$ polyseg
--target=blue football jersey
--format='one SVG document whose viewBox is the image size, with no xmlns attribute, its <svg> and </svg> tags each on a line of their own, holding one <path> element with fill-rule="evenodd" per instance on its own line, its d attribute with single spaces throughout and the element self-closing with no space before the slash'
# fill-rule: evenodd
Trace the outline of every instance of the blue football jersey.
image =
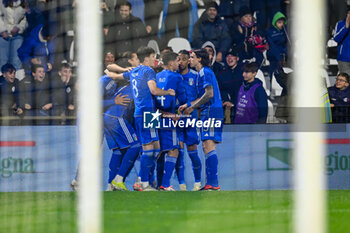
<svg viewBox="0 0 350 233">
<path fill-rule="evenodd" d="M 99 81 L 102 89 L 103 109 L 104 113 L 110 106 L 115 105 L 114 99 L 113 97 L 117 90 L 117 85 L 115 81 L 110 78 L 106 75 L 105 75 L 101 77 L 100 77 Z"/>
<path fill-rule="evenodd" d="M 143 116 L 144 111 L 155 111 L 155 105 L 153 97 L 150 91 L 147 83 L 151 80 L 156 81 L 156 75 L 155 71 L 151 68 L 143 65 L 139 65 L 139 66 L 130 71 L 123 74 L 124 79 L 129 80 L 131 85 L 135 104 L 135 110 L 134 115 L 135 117 L 139 116 Z"/>
<path fill-rule="evenodd" d="M 197 91 L 197 86 L 198 72 L 195 71 L 191 69 L 189 69 L 189 72 L 183 75 L 182 74 L 184 86 L 186 94 L 188 101 L 192 101 L 198 98 Z"/>
<path fill-rule="evenodd" d="M 132 89 L 130 85 L 119 87 L 117 85 L 115 81 L 106 76 L 102 76 L 100 80 L 102 82 L 103 92 L 103 96 L 104 114 L 114 117 L 127 118 L 125 119 L 130 118 L 130 114 L 133 110 L 132 103 L 133 100 Z M 128 95 L 128 97 L 131 101 L 131 102 L 128 106 L 116 105 L 114 100 L 117 95 L 118 95 L 121 94 L 121 96 Z"/>
<path fill-rule="evenodd" d="M 201 106 L 202 115 L 204 113 L 211 117 L 222 118 L 223 118 L 223 112 L 222 101 L 217 81 L 215 75 L 211 69 L 207 67 L 203 67 L 198 73 L 197 85 L 197 89 L 198 95 L 200 98 L 205 93 L 205 89 L 208 85 L 213 87 L 213 97 L 206 103 Z"/>
<path fill-rule="evenodd" d="M 164 90 L 172 89 L 176 92 L 176 96 L 164 95 L 166 96 L 157 96 L 156 99 L 156 107 L 160 109 L 168 112 L 175 113 L 176 105 L 176 100 L 178 100 L 180 104 L 183 104 L 187 102 L 187 99 L 185 90 L 183 84 L 183 79 L 181 75 L 177 72 L 174 72 L 166 69 L 156 74 L 157 87 Z"/>
</svg>

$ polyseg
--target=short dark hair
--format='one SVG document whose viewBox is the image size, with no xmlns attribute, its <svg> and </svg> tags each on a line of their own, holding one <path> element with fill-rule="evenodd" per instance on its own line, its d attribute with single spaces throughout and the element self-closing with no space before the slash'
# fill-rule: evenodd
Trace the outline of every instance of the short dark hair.
<svg viewBox="0 0 350 233">
<path fill-rule="evenodd" d="M 349 83 L 349 75 L 347 73 L 343 72 L 341 73 L 340 74 L 339 72 L 338 77 L 340 76 L 345 78 L 347 83 Z"/>
<path fill-rule="evenodd" d="M 116 61 L 116 64 L 124 68 L 132 66 L 131 65 L 128 61 L 129 58 L 123 57 L 119 59 Z"/>
<path fill-rule="evenodd" d="M 132 56 L 133 52 L 129 51 L 127 51 L 122 54 L 122 58 L 132 59 Z"/>
<path fill-rule="evenodd" d="M 130 10 L 132 10 L 132 6 L 130 2 L 128 1 L 122 1 L 121 3 L 117 4 L 118 9 L 120 9 L 121 6 L 128 6 Z"/>
<path fill-rule="evenodd" d="M 137 55 L 141 63 L 145 61 L 144 60 L 145 58 L 150 56 L 151 54 L 155 54 L 155 52 L 153 48 L 149 47 L 141 46 L 143 47 L 138 48 L 137 53 Z"/>
<path fill-rule="evenodd" d="M 68 64 L 70 63 L 64 62 L 61 64 L 60 70 L 65 69 L 72 69 L 72 67 Z"/>
<path fill-rule="evenodd" d="M 11 72 L 16 71 L 16 69 L 12 64 L 8 63 L 6 64 L 5 64 L 1 67 L 1 71 L 3 74 L 7 72 L 13 73 Z"/>
<path fill-rule="evenodd" d="M 199 59 L 200 57 L 201 59 L 201 63 L 203 67 L 207 66 L 207 68 L 210 64 L 210 61 L 208 52 L 203 48 L 199 49 L 193 51 Z"/>
<path fill-rule="evenodd" d="M 173 52 L 167 52 L 163 54 L 162 60 L 164 65 L 169 65 L 170 60 L 171 61 L 175 61 L 177 59 L 178 55 L 177 53 Z"/>
<path fill-rule="evenodd" d="M 186 50 L 181 50 L 177 53 L 180 55 L 183 54 L 188 56 L 189 57 L 190 56 L 190 52 Z"/>
<path fill-rule="evenodd" d="M 40 68 L 44 68 L 44 66 L 40 64 L 33 64 L 31 67 L 31 71 L 32 73 L 36 73 L 37 69 Z"/>
<path fill-rule="evenodd" d="M 253 63 L 248 63 L 243 66 L 242 68 L 243 72 L 250 72 L 254 73 L 258 71 L 259 67 L 258 66 L 255 62 L 251 62 Z"/>
</svg>

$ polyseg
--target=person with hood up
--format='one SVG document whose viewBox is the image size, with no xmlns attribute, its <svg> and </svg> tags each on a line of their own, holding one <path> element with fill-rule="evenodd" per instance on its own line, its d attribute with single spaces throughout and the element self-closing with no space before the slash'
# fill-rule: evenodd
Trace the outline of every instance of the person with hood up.
<svg viewBox="0 0 350 233">
<path fill-rule="evenodd" d="M 270 81 L 272 79 L 272 75 L 277 69 L 279 64 L 282 65 L 286 62 L 288 49 L 288 35 L 285 27 L 287 20 L 284 14 L 278 11 L 274 16 L 272 22 L 272 27 L 268 31 L 267 36 L 267 40 L 269 45 L 269 49 L 267 52 L 267 57 L 270 63 L 269 73 L 270 77 Z"/>
<path fill-rule="evenodd" d="M 209 54 L 209 58 L 210 62 L 209 66 L 213 71 L 216 77 L 217 77 L 218 72 L 222 69 L 223 65 L 223 63 L 222 62 L 218 62 L 216 61 L 217 53 L 215 47 L 213 43 L 209 41 L 206 41 L 202 46 L 207 52 Z"/>
<path fill-rule="evenodd" d="M 268 111 L 267 95 L 262 85 L 262 83 L 259 79 L 255 79 L 258 69 L 257 63 L 248 63 L 243 66 L 243 73 L 244 81 L 240 88 L 238 93 L 237 102 L 235 106 L 235 118 L 234 123 L 239 124 L 250 124 L 259 123 L 261 124 L 266 123 Z"/>
<path fill-rule="evenodd" d="M 192 43 L 193 48 L 201 48 L 203 44 L 207 41 L 212 42 L 217 50 L 216 59 L 217 62 L 221 62 L 229 48 L 231 43 L 231 39 L 229 33 L 228 28 L 225 22 L 218 17 L 218 6 L 216 2 L 212 1 L 207 4 L 206 11 L 206 17 L 197 21 L 194 28 L 193 35 L 193 45 Z"/>
</svg>

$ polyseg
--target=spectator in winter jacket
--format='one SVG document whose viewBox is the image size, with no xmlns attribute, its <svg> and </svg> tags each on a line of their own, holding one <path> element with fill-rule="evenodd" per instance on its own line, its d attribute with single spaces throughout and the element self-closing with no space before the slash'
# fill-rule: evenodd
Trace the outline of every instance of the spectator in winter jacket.
<svg viewBox="0 0 350 233">
<path fill-rule="evenodd" d="M 281 0 L 251 0 L 250 4 L 252 12 L 256 12 L 258 30 L 264 34 L 262 35 L 265 35 L 266 29 L 269 25 L 269 22 L 271 22 L 273 17 L 274 16 L 276 12 L 281 11 Z"/>
<path fill-rule="evenodd" d="M 26 13 L 24 0 L 4 0 L 0 2 L 0 68 L 7 63 L 12 64 L 15 68 L 17 70 L 21 68 L 21 61 L 18 57 L 17 52 L 18 48 L 22 45 L 23 39 L 23 33 L 27 26 L 28 26 L 25 14 Z"/>
<path fill-rule="evenodd" d="M 233 48 L 234 49 L 230 49 L 226 56 L 226 62 L 224 67 L 219 71 L 217 75 L 216 75 L 221 95 L 225 112 L 227 111 L 231 112 L 231 109 L 237 101 L 238 92 L 244 80 L 243 75 L 242 67 L 237 49 Z M 232 122 L 231 115 L 232 117 L 234 112 L 230 113 L 230 121 L 225 120 L 225 122 Z M 229 118 L 228 117 L 225 113 L 225 118 Z"/>
<path fill-rule="evenodd" d="M 76 113 L 75 100 L 75 90 L 74 83 L 72 79 L 72 69 L 68 63 L 63 63 L 58 73 L 58 76 L 55 77 L 53 81 L 52 90 L 53 115 L 66 116 L 72 116 Z"/>
<path fill-rule="evenodd" d="M 16 70 L 14 66 L 10 64 L 6 64 L 1 67 L 2 76 L 0 76 L 0 116 L 5 116 L 22 115 L 23 113 L 22 107 L 20 103 L 19 94 L 19 81 L 15 77 Z"/>
<path fill-rule="evenodd" d="M 237 100 L 235 107 L 235 118 L 234 123 L 243 124 L 262 123 L 266 123 L 268 110 L 267 95 L 262 85 L 262 83 L 259 79 L 255 79 L 258 69 L 257 63 L 248 63 L 243 66 L 243 73 L 244 81 L 239 90 Z"/>
<path fill-rule="evenodd" d="M 349 79 L 349 75 L 346 73 L 340 73 L 337 77 L 335 85 L 329 88 L 328 89 L 329 96 L 331 104 L 332 112 L 332 121 L 335 123 L 349 123 L 350 121 L 350 96 Z"/>
<path fill-rule="evenodd" d="M 50 92 L 50 85 L 45 73 L 44 66 L 36 64 L 32 66 L 32 75 L 25 78 L 20 82 L 20 91 L 22 96 L 21 100 L 25 110 L 25 115 L 34 116 L 47 116 L 51 115 L 51 111 L 53 106 L 51 99 Z"/>
<path fill-rule="evenodd" d="M 49 72 L 52 70 L 54 62 L 55 48 L 56 25 L 55 23 L 54 23 L 47 23 L 45 24 L 41 24 L 37 26 L 31 31 L 30 36 L 25 39 L 22 45 L 18 50 L 18 55 L 22 62 L 26 73 L 29 74 L 31 73 L 31 68 L 33 64 L 41 64 L 44 68 L 45 72 Z"/>
<path fill-rule="evenodd" d="M 270 77 L 270 81 L 271 80 L 273 72 L 277 69 L 279 64 L 283 65 L 282 64 L 286 62 L 287 56 L 287 49 L 288 45 L 287 32 L 285 26 L 287 22 L 286 17 L 281 12 L 277 12 L 274 16 L 272 22 L 272 26 L 269 30 L 267 34 L 267 41 L 269 45 L 269 49 L 267 52 L 267 57 L 270 63 L 269 73 Z"/>
<path fill-rule="evenodd" d="M 218 17 L 218 5 L 213 1 L 207 4 L 206 15 L 205 19 L 200 19 L 196 22 L 193 33 L 193 48 L 201 48 L 203 44 L 207 41 L 212 42 L 217 50 L 216 59 L 217 62 L 223 61 L 222 60 L 229 48 L 231 43 L 231 40 L 226 23 Z"/>
<path fill-rule="evenodd" d="M 266 41 L 260 34 L 257 30 L 257 26 L 254 19 L 251 11 L 248 7 L 244 6 L 239 10 L 240 17 L 238 21 L 236 21 L 230 29 L 230 34 L 233 41 L 233 47 L 237 47 L 240 51 L 239 55 L 243 63 L 250 62 L 256 62 L 259 67 L 263 60 L 263 52 L 267 47 Z"/>
<path fill-rule="evenodd" d="M 108 33 L 106 37 L 106 51 L 110 51 L 115 55 L 117 59 L 121 57 L 124 52 L 129 51 L 136 52 L 138 48 L 147 44 L 146 38 L 147 34 L 146 28 L 141 19 L 137 17 L 132 15 L 132 7 L 129 1 L 125 1 L 117 5 L 120 9 L 115 11 L 115 19 L 114 24 L 110 26 Z"/>
<path fill-rule="evenodd" d="M 338 44 L 337 52 L 338 51 L 337 57 L 339 72 L 344 73 L 350 74 L 350 37 L 349 33 L 350 29 L 349 30 L 350 24 L 350 6 L 348 9 L 346 18 L 342 21 L 338 22 L 336 26 L 336 31 L 334 37 L 334 39 Z"/>
</svg>

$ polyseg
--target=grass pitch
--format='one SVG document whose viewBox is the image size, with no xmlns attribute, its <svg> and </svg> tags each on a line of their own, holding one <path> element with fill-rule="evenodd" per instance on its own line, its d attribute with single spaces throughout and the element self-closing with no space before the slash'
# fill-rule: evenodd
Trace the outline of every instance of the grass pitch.
<svg viewBox="0 0 350 233">
<path fill-rule="evenodd" d="M 242 233 L 251 232 L 292 232 L 292 213 L 293 204 L 291 191 L 223 191 L 219 192 L 104 192 L 103 224 L 104 232 L 178 232 L 182 233 L 189 232 L 238 232 Z M 77 232 L 76 214 L 77 216 L 76 205 L 77 201 L 76 194 L 71 192 L 43 192 L 39 193 L 0 193 L 0 232 L 8 233 L 17 232 Z M 342 191 L 338 190 L 328 192 L 328 232 L 350 232 L 350 190 Z"/>
</svg>

